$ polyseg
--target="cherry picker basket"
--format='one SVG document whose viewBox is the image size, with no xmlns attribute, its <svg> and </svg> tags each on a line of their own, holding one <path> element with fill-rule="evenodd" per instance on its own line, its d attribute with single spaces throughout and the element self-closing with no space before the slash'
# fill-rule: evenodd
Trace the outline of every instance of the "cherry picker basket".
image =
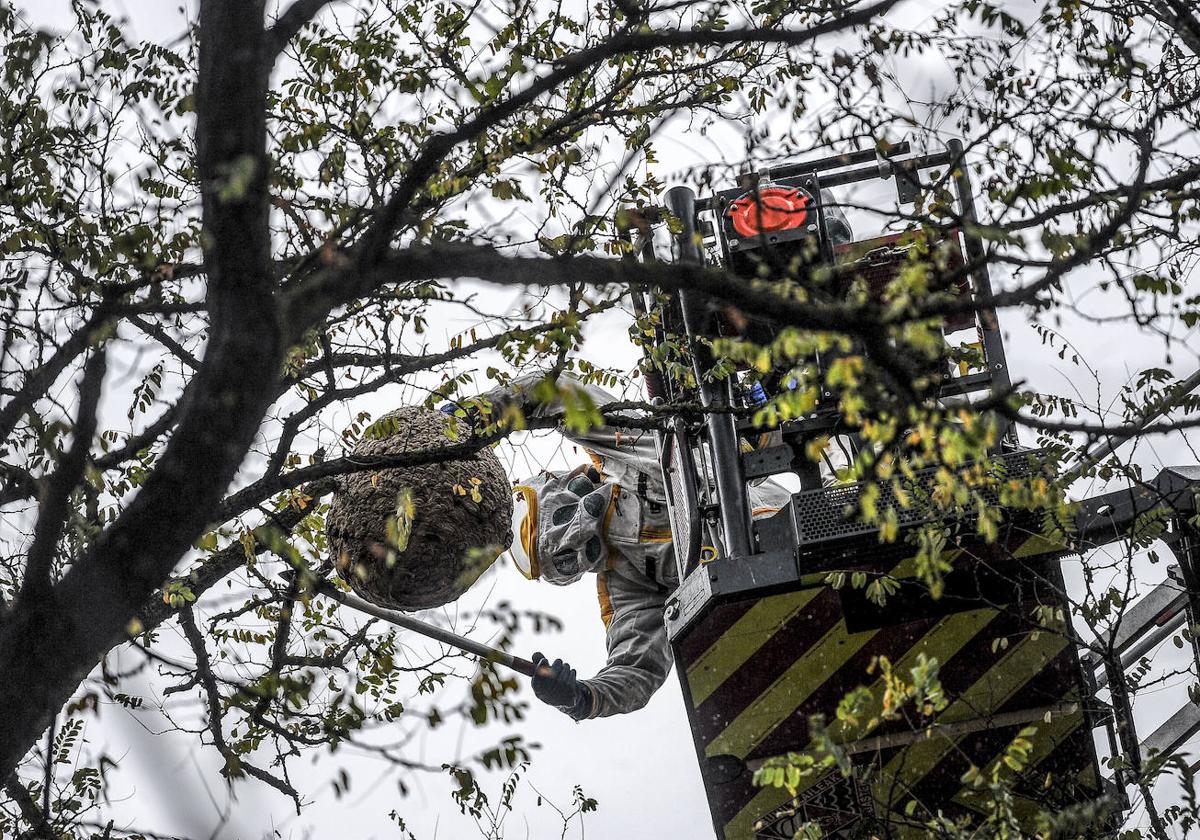
<svg viewBox="0 0 1200 840">
<path fill-rule="evenodd" d="M 1126 537 L 1138 518 L 1163 508 L 1173 523 L 1177 582 L 1151 593 L 1110 642 L 1117 658 L 1140 650 L 1138 638 L 1192 619 L 1198 541 L 1188 521 L 1200 483 L 1200 470 L 1170 469 L 1142 487 L 1084 501 L 1066 522 L 1051 522 L 1025 508 L 1013 489 L 1049 476 L 1047 453 L 1022 449 L 1004 422 L 987 463 L 946 463 L 907 478 L 827 486 L 808 454 L 811 443 L 842 432 L 835 394 L 824 391 L 811 414 L 781 424 L 762 446 L 762 429 L 749 421 L 729 381 L 703 376 L 713 361 L 708 340 L 735 329 L 754 338 L 771 337 L 769 320 L 738 316 L 687 287 L 668 294 L 636 290 L 633 305 L 664 335 L 673 329 L 685 336 L 699 385 L 690 386 L 648 354 L 647 381 L 651 398 L 702 402 L 707 411 L 699 421 L 673 416 L 657 432 L 681 584 L 667 605 L 666 618 L 717 836 L 726 840 L 792 837 L 806 823 L 817 823 L 827 836 L 926 836 L 931 818 L 981 820 L 992 806 L 989 780 L 1009 784 L 1014 819 L 1033 832 L 1038 814 L 1090 808 L 1095 834 L 1105 834 L 1126 804 L 1122 787 L 1151 752 L 1175 746 L 1200 726 L 1200 713 L 1190 704 L 1140 746 L 1130 725 L 1114 726 L 1113 707 L 1128 722 L 1128 698 L 1115 689 L 1108 703 L 1097 698 L 1114 665 L 1085 657 L 1074 631 L 1060 563 L 1064 556 Z M 884 295 L 890 283 L 918 261 L 935 268 L 928 287 L 941 295 L 941 333 L 962 351 L 926 362 L 923 398 L 944 404 L 1008 392 L 1010 381 L 961 146 L 953 142 L 944 151 L 920 156 L 903 144 L 775 168 L 702 200 L 685 187 L 669 191 L 666 209 L 625 213 L 630 259 L 657 260 L 654 224 L 670 216 L 678 225 L 672 254 L 680 264 L 714 263 L 745 277 L 805 277 L 811 299 Z M 900 205 L 935 191 L 955 221 L 936 231 L 901 231 L 854 242 L 829 190 L 875 179 L 894 179 Z M 772 515 L 752 516 L 747 485 L 783 473 L 796 475 L 800 488 Z M 786 787 L 754 783 L 755 770 L 780 764 L 809 767 Z M 972 487 L 973 510 L 958 509 L 935 492 L 948 475 Z M 1098 759 L 1097 732 L 1129 767 L 1106 779 Z M 860 517 L 864 493 L 889 514 L 893 540 L 880 540 L 881 522 Z M 993 538 L 982 538 L 975 517 L 982 508 L 998 513 Z M 925 691 L 916 705 L 893 704 L 898 691 Z M 942 542 L 919 552 L 917 541 L 933 534 Z M 941 572 L 929 575 L 930 556 L 939 559 Z"/>
</svg>

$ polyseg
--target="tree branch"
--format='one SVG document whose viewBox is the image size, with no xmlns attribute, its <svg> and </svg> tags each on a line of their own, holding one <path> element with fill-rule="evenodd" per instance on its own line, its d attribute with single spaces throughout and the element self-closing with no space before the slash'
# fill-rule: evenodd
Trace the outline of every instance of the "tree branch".
<svg viewBox="0 0 1200 840">
<path fill-rule="evenodd" d="M 27 471 L 12 464 L 0 463 L 0 476 L 4 477 L 0 485 L 0 506 L 24 499 L 38 499 L 45 484 L 44 477 L 35 477 Z"/>
<path fill-rule="evenodd" d="M 79 407 L 70 450 L 62 459 L 49 481 L 47 491 L 40 508 L 33 540 L 29 550 L 22 587 L 17 600 L 17 609 L 26 601 L 45 599 L 50 591 L 53 558 L 70 512 L 70 495 L 83 474 L 97 426 L 97 410 L 106 368 L 106 350 L 102 346 L 93 350 L 92 354 L 85 364 L 79 392 Z"/>
<path fill-rule="evenodd" d="M 245 547 L 238 541 L 211 555 L 183 579 L 197 597 L 247 562 Z M 137 617 L 145 633 L 151 631 L 176 614 L 176 610 L 165 603 L 159 593 L 155 593 L 142 605 Z M 289 534 L 310 511 L 289 507 L 273 514 L 265 528 L 274 527 L 284 534 Z M 318 499 L 332 492 L 336 486 L 336 479 L 330 477 L 302 487 L 305 495 Z M 262 534 L 256 533 L 252 550 L 257 553 L 268 548 Z"/>
<path fill-rule="evenodd" d="M 30 824 L 32 830 L 22 835 L 18 839 L 28 837 L 40 840 L 59 840 L 60 836 L 48 822 L 27 788 L 20 782 L 15 773 L 9 776 L 5 784 L 5 792 L 17 805 L 23 818 Z"/>
<path fill-rule="evenodd" d="M 438 365 L 468 357 L 482 350 L 493 348 L 518 336 L 525 337 L 533 336 L 561 328 L 561 324 L 553 322 L 535 327 L 511 329 L 491 337 L 436 353 L 400 357 L 381 375 L 351 387 L 327 391 L 284 419 L 278 442 L 265 471 L 266 476 L 278 475 L 290 451 L 291 444 L 303 423 L 334 402 L 348 400 L 374 391 L 389 383 L 399 382 L 403 377 L 419 371 L 429 370 Z M 596 307 L 596 311 L 608 310 L 616 302 L 606 302 L 606 305 Z"/>
<path fill-rule="evenodd" d="M 110 451 L 94 460 L 94 465 L 102 471 L 115 468 L 136 455 L 151 444 L 174 426 L 179 412 L 179 404 L 175 403 L 164 409 L 157 419 L 140 432 L 129 437 L 121 447 Z"/>
<path fill-rule="evenodd" d="M 46 604 L 16 604 L 0 632 L 0 775 L 6 777 L 103 653 L 126 637 L 128 624 L 206 525 L 256 434 L 281 374 L 283 347 L 274 294 L 276 286 L 269 226 L 269 161 L 266 151 L 267 85 L 270 63 L 265 61 L 264 0 L 205 0 L 200 4 L 198 85 L 196 91 L 196 161 L 201 186 L 210 335 L 203 364 L 183 395 L 179 424 L 156 467 L 124 512 L 71 564 Z"/>
<path fill-rule="evenodd" d="M 155 339 L 172 353 L 178 359 L 194 371 L 200 367 L 200 362 L 195 356 L 166 332 L 162 325 L 138 316 L 133 316 L 130 320 L 145 334 Z"/>
<path fill-rule="evenodd" d="M 474 435 L 466 440 L 441 446 L 383 455 L 362 456 L 354 455 L 325 461 L 278 475 L 266 476 L 227 497 L 220 507 L 217 521 L 225 521 L 283 491 L 316 481 L 359 472 L 453 461 L 473 456 L 476 452 L 505 438 L 516 430 L 512 428 L 495 428 Z M 646 416 L 621 415 L 614 412 L 634 407 L 646 410 L 644 403 L 620 402 L 596 407 L 608 423 L 632 429 L 656 429 L 656 421 Z M 525 416 L 523 430 L 557 428 L 562 424 L 563 416 L 557 413 L 538 416 Z M 654 406 L 655 413 L 665 414 L 690 410 L 677 406 Z M 697 411 L 705 410 L 696 406 Z"/>
<path fill-rule="evenodd" d="M 225 739 L 220 694 L 207 652 L 204 639 L 197 626 L 191 607 L 186 607 L 179 611 L 179 623 L 196 659 L 196 673 L 204 690 L 207 702 L 209 730 L 214 743 L 226 763 L 223 773 L 231 778 L 244 774 L 270 785 L 291 798 L 299 814 L 301 809 L 301 800 L 297 791 L 285 781 L 250 764 L 234 753 Z"/>
<path fill-rule="evenodd" d="M 416 156 L 388 201 L 375 212 L 372 223 L 355 248 L 355 278 L 364 278 L 386 254 L 389 244 L 411 202 L 437 170 L 445 156 L 459 144 L 474 139 L 564 83 L 614 56 L 650 52 L 660 49 L 762 43 L 801 46 L 823 36 L 868 22 L 892 8 L 899 0 L 879 0 L 804 30 L 757 28 L 694 30 L 650 29 L 622 32 L 599 44 L 559 59 L 551 71 L 504 101 L 481 111 L 453 131 L 433 136 Z M 324 312 L 363 293 L 361 287 L 348 281 L 344 271 L 324 270 L 295 285 L 293 300 L 309 299 L 307 316 L 288 321 L 293 334 L 304 331 Z M 288 315 L 301 313 L 296 307 Z"/>
<path fill-rule="evenodd" d="M 92 345 L 97 331 L 102 327 L 109 315 L 107 307 L 101 306 L 96 309 L 84 324 L 80 325 L 47 361 L 27 375 L 17 393 L 0 411 L 0 441 L 9 437 L 19 421 L 22 414 L 31 407 L 36 400 L 42 397 L 57 378 L 69 364 Z"/>
<path fill-rule="evenodd" d="M 336 0 L 296 0 L 276 20 L 274 24 L 267 30 L 268 48 L 268 59 L 273 60 L 287 45 L 323 8 Z"/>
</svg>

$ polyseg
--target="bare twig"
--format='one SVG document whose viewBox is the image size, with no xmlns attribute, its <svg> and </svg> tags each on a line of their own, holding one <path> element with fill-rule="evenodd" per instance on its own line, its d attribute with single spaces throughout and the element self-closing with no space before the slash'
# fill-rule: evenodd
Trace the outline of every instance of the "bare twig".
<svg viewBox="0 0 1200 840">
<path fill-rule="evenodd" d="M 296 809 L 300 813 L 302 803 L 298 792 L 286 781 L 256 767 L 234 753 L 225 740 L 223 728 L 222 702 L 203 638 L 196 624 L 191 608 L 185 607 L 179 611 L 179 622 L 196 658 L 196 673 L 205 692 L 207 701 L 209 729 L 213 742 L 226 761 L 224 772 L 230 778 L 245 774 L 273 787 L 291 798 Z"/>
</svg>

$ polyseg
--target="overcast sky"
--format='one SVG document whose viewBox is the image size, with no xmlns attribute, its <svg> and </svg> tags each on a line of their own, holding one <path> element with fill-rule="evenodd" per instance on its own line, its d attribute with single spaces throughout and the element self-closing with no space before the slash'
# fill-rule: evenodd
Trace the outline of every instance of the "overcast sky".
<svg viewBox="0 0 1200 840">
<path fill-rule="evenodd" d="M 699 840 L 712 837 L 712 828 L 675 674 L 643 712 L 577 724 L 535 701 L 522 731 L 540 745 L 504 836 L 544 838 L 557 823 L 551 808 L 537 805 L 538 791 L 556 803 L 568 805 L 575 782 L 599 800 L 600 810 L 587 818 L 587 836 L 602 838 L 680 837 Z M 228 823 L 216 833 L 223 838 L 259 836 L 271 828 L 285 837 L 396 837 L 388 812 L 396 810 L 420 839 L 471 837 L 470 822 L 457 814 L 440 780 L 428 780 L 408 798 L 398 796 L 394 774 L 383 775 L 384 765 L 372 758 L 342 754 L 318 757 L 296 784 L 315 803 L 297 818 L 283 798 L 250 782 L 239 783 Z M 199 754 L 192 739 L 176 736 L 156 739 L 120 709 L 108 708 L 87 734 L 96 746 L 105 743 L 125 760 L 115 791 L 125 797 L 116 810 L 141 826 L 170 832 L 198 825 L 218 826 L 217 814 L 229 809 L 229 795 L 216 772 L 215 751 Z M 584 675 L 594 673 L 604 662 L 604 640 L 592 577 L 566 589 L 526 582 L 508 567 L 499 565 L 467 595 L 460 607 L 470 610 L 503 598 L 563 616 L 566 630 L 556 638 L 531 640 L 552 656 L 567 658 Z M 1138 368 L 1164 363 L 1162 344 L 1147 337 L 1123 333 L 1118 348 L 1112 337 L 1068 318 L 1063 329 L 1096 368 L 1105 387 L 1112 393 Z M 1002 315 L 1011 369 L 1034 386 L 1062 392 L 1079 371 L 1048 356 L 1020 315 Z M 112 0 L 104 5 L 128 15 L 138 36 L 168 42 L 180 35 L 184 21 L 175 3 L 158 0 Z M 442 731 L 431 734 L 417 758 L 437 763 L 486 743 L 475 732 Z M 608 353 L 605 365 L 633 364 L 636 355 L 625 339 L 623 316 L 616 314 L 593 328 Z M 1139 727 L 1144 734 L 1173 711 L 1184 695 L 1178 684 L 1138 705 Z M 667 127 L 662 143 L 672 164 L 681 167 L 713 151 L 676 128 Z M 1142 446 L 1137 459 L 1152 471 L 1162 463 L 1194 461 L 1179 438 Z M 533 460 L 545 466 L 574 466 L 583 456 L 546 435 L 532 446 Z M 63 23 L 67 0 L 15 0 L 34 21 L 51 27 Z M 355 782 L 347 797 L 335 798 L 327 784 L 341 766 L 351 769 Z M 910 68 L 915 84 L 935 86 L 937 68 L 923 62 Z M 1190 351 L 1177 354 L 1172 363 L 1180 370 L 1196 366 L 1195 334 Z M 1162 578 L 1162 566 L 1143 569 L 1147 586 Z M 524 477 L 527 469 L 517 462 L 512 478 Z M 725 157 L 737 157 L 738 145 L 732 141 Z M 447 336 L 463 325 L 444 325 Z"/>
</svg>

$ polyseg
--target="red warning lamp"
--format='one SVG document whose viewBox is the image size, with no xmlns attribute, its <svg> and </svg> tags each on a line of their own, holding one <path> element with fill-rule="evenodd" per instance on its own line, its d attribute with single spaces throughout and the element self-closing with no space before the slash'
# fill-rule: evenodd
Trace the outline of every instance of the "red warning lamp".
<svg viewBox="0 0 1200 840">
<path fill-rule="evenodd" d="M 763 187 L 756 192 L 745 195 L 732 202 L 727 212 L 734 229 L 743 237 L 753 237 L 761 234 L 798 228 L 805 224 L 808 214 L 809 194 L 798 188 L 776 187 Z"/>
</svg>

